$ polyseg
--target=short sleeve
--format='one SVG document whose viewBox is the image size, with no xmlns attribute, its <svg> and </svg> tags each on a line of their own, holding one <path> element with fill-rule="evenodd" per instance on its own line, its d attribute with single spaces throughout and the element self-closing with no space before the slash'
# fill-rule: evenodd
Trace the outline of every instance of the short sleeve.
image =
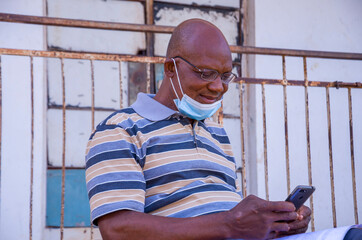
<svg viewBox="0 0 362 240">
<path fill-rule="evenodd" d="M 146 186 L 142 168 L 139 163 L 140 157 L 138 151 L 137 141 L 127 133 L 124 129 L 117 125 L 100 125 L 91 136 L 88 143 L 86 153 L 86 181 L 88 194 L 90 205 L 92 222 L 96 225 L 99 217 L 120 210 L 131 210 L 140 212 L 144 212 L 145 194 L 145 190 Z"/>
</svg>

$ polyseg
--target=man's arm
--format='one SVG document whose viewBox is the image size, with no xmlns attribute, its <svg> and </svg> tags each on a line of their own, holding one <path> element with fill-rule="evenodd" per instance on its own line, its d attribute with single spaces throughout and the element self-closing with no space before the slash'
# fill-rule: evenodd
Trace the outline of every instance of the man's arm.
<svg viewBox="0 0 362 240">
<path fill-rule="evenodd" d="M 278 232 L 290 230 L 289 223 L 277 221 L 291 221 L 296 220 L 298 216 L 296 212 L 293 204 L 286 202 L 274 202 L 266 201 L 252 195 L 247 197 L 235 207 L 229 211 L 213 214 L 190 218 L 175 218 L 155 216 L 149 214 L 132 211 L 123 210 L 108 214 L 100 218 L 98 222 L 101 233 L 104 240 L 115 239 L 195 239 L 219 239 L 232 238 L 255 239 L 267 239 L 275 237 Z"/>
</svg>

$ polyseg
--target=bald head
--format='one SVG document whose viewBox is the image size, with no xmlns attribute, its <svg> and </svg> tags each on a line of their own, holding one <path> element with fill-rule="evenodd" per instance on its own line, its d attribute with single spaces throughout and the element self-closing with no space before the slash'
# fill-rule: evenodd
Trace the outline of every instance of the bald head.
<svg viewBox="0 0 362 240">
<path fill-rule="evenodd" d="M 204 20 L 198 19 L 191 19 L 182 23 L 176 27 L 172 35 L 167 49 L 166 60 L 164 63 L 164 78 L 158 92 L 154 98 L 155 100 L 172 109 L 178 111 L 174 101 L 179 96 L 186 95 L 200 103 L 207 104 L 213 101 L 220 100 L 222 96 L 228 89 L 228 84 L 222 83 L 221 77 L 216 78 L 215 81 L 205 81 L 202 74 L 193 67 L 194 66 L 202 71 L 207 70 L 214 70 L 221 74 L 232 72 L 232 62 L 230 48 L 222 32 L 214 25 Z M 180 82 L 175 87 L 170 83 Z M 178 56 L 181 58 L 174 58 Z"/>
<path fill-rule="evenodd" d="M 187 57 L 187 58 L 202 54 L 206 54 L 216 48 L 226 54 L 231 56 L 229 46 L 224 36 L 220 30 L 214 25 L 204 20 L 200 19 L 191 19 L 183 22 L 175 28 L 170 40 L 167 50 L 166 57 L 171 58 L 171 57 L 180 56 Z"/>
</svg>

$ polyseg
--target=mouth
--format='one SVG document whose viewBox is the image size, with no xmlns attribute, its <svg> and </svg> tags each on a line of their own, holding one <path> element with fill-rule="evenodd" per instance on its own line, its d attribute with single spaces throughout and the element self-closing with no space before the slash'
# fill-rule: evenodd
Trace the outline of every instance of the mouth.
<svg viewBox="0 0 362 240">
<path fill-rule="evenodd" d="M 200 95 L 199 96 L 203 103 L 207 104 L 211 104 L 217 101 L 218 100 L 218 96 L 201 95 Z"/>
</svg>

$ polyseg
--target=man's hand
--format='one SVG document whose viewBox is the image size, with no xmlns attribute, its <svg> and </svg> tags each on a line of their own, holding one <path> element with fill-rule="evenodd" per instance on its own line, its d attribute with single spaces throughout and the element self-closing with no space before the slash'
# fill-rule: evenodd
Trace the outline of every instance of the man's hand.
<svg viewBox="0 0 362 240">
<path fill-rule="evenodd" d="M 300 207 L 298 211 L 297 210 L 298 217 L 297 219 L 293 221 L 288 223 L 290 230 L 286 232 L 282 232 L 278 233 L 276 237 L 283 237 L 285 236 L 297 234 L 304 233 L 307 231 L 309 222 L 310 222 L 311 218 L 311 210 L 309 207 L 302 205 L 304 206 Z"/>
<path fill-rule="evenodd" d="M 229 227 L 231 230 L 231 238 L 236 238 L 242 236 L 243 239 L 268 239 L 275 238 L 279 232 L 288 232 L 293 229 L 294 230 L 301 228 L 297 223 L 305 220 L 297 220 L 298 215 L 293 204 L 289 202 L 281 201 L 276 202 L 264 200 L 252 195 L 250 195 L 244 199 L 235 207 L 229 211 L 228 221 Z M 308 213 L 303 211 L 299 214 L 304 214 L 307 219 L 309 217 Z M 290 222 L 294 224 L 288 224 L 287 222 Z M 300 224 L 304 227 L 304 225 Z"/>
</svg>

